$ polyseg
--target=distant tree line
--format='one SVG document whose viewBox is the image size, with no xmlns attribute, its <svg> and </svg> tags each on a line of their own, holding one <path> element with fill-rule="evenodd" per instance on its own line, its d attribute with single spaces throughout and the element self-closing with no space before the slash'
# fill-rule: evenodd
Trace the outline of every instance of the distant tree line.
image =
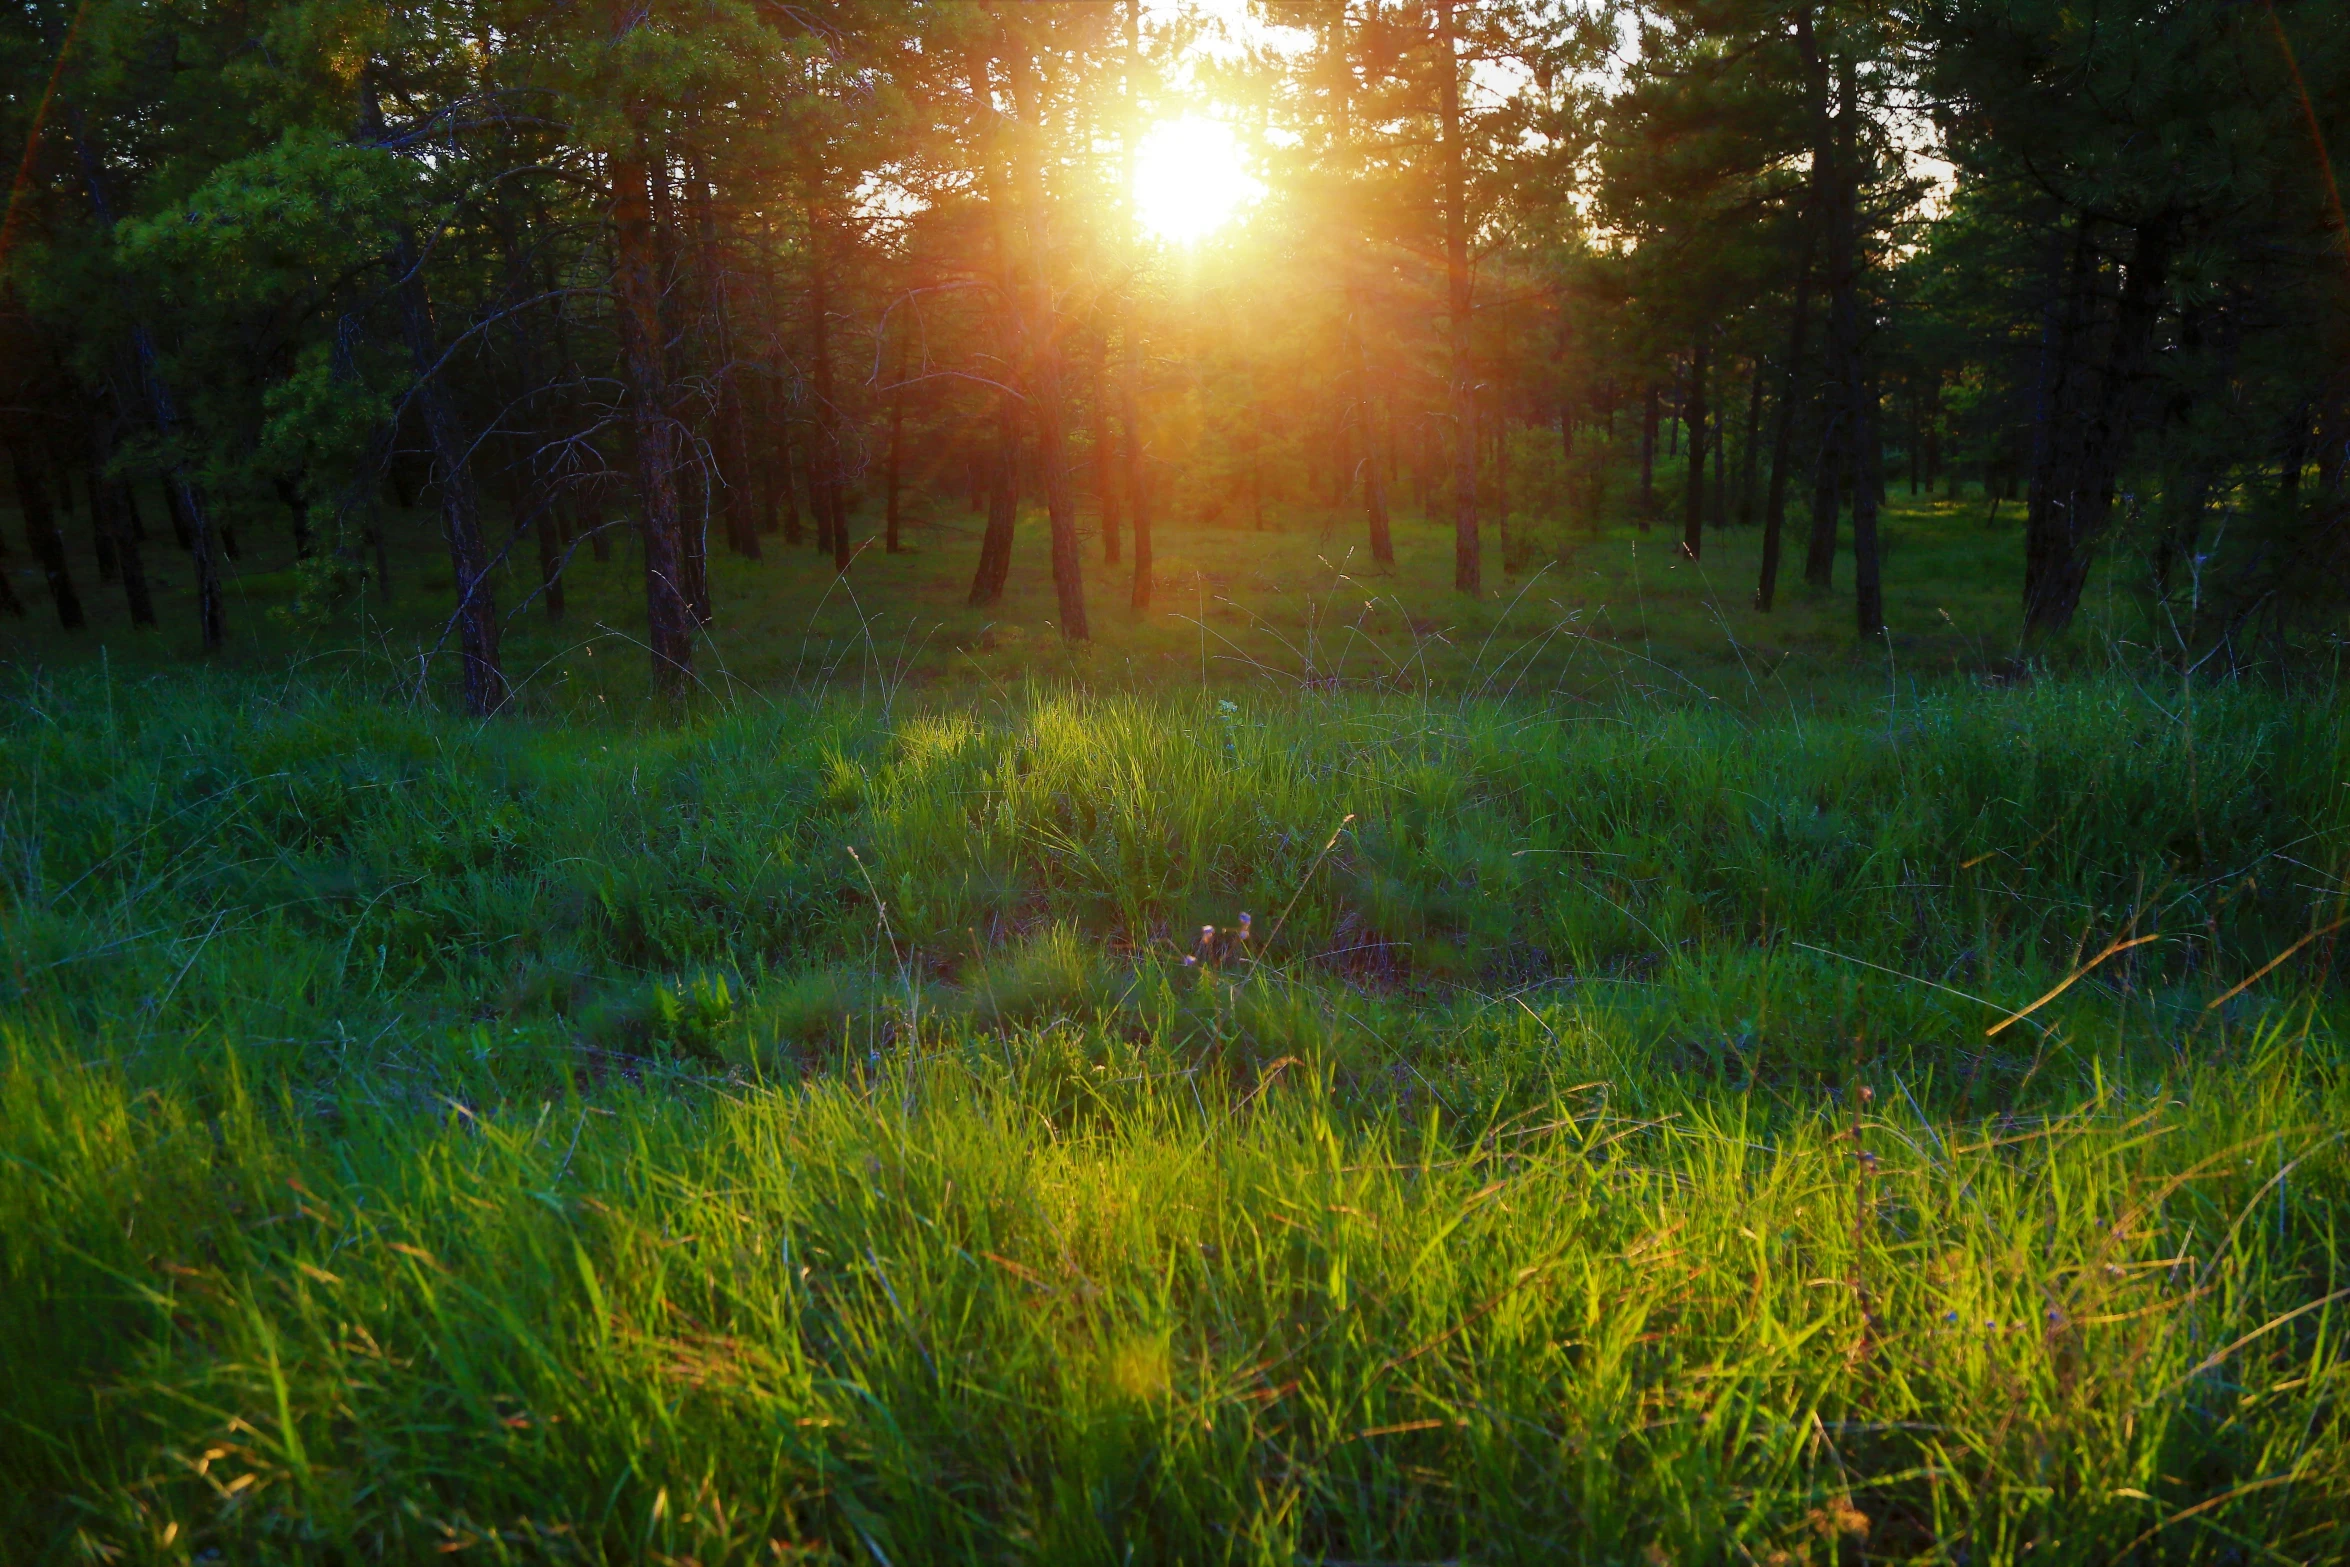
<svg viewBox="0 0 2350 1567">
<path fill-rule="evenodd" d="M 1159 516 L 1266 525 L 1268 503 L 1358 518 L 1368 559 L 1390 563 L 1399 505 L 1451 522 L 1456 587 L 1484 591 L 1491 545 L 1511 572 L 1610 514 L 1673 528 L 1692 557 L 1720 527 L 1761 529 L 1757 607 L 1774 607 L 1798 552 L 1805 583 L 1833 592 L 1843 557 L 1858 629 L 1881 629 L 1880 497 L 1968 480 L 2024 528 L 2023 628 L 2035 640 L 2065 630 L 2100 559 L 2191 645 L 2283 634 L 2338 611 L 2350 586 L 2350 244 L 2328 154 L 2350 128 L 2350 11 L 2324 0 L 2071 5 L 2052 0 L 1578 5 L 1525 0 L 1272 0 L 1247 48 L 1198 49 L 1205 17 L 1136 5 L 709 0 L 566 6 L 511 0 L 256 0 L 217 6 L 28 0 L 0 20 L 8 132 L 24 150 L 0 242 L 0 429 L 23 532 L 63 626 L 84 618 L 66 539 L 78 527 L 137 625 L 156 622 L 147 552 L 184 553 L 204 645 L 226 636 L 225 580 L 260 538 L 282 539 L 321 592 L 363 571 L 391 585 L 386 507 L 437 514 L 466 705 L 487 714 L 507 699 L 499 629 L 521 604 L 559 620 L 568 564 L 631 543 L 657 687 L 682 694 L 712 613 L 708 550 L 850 572 L 861 549 L 899 550 L 914 510 L 969 506 L 979 538 L 971 601 L 1005 592 L 1023 495 L 1043 507 L 1060 634 L 1086 639 L 1091 586 L 1149 605 Z M 1140 137 L 1204 89 L 1260 154 L 1269 191 L 1251 217 L 1186 261 L 1141 230 L 1131 194 Z"/>
</svg>

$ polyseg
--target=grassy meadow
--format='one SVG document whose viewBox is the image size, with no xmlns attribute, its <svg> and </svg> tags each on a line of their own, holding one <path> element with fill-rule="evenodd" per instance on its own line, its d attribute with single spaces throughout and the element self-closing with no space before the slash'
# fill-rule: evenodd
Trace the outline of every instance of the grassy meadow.
<svg viewBox="0 0 2350 1567">
<path fill-rule="evenodd" d="M 8 627 L 0 756 L 0 1559 L 34 1562 L 1062 1562 L 1803 1564 L 2338 1561 L 2350 1555 L 2341 1225 L 2350 1193 L 2338 937 L 2350 867 L 2350 722 L 2332 691 L 2182 673 L 2134 642 L 2121 582 L 2077 650 L 2017 677 L 2013 532 L 1985 527 L 1981 500 L 1896 497 L 1885 641 L 1855 649 L 1841 597 L 1752 612 L 1750 532 L 1676 565 L 1664 528 L 1551 541 L 1475 603 L 1444 587 L 1444 535 L 1411 522 L 1394 575 L 1363 571 L 1345 518 L 1264 534 L 1169 528 L 1153 614 L 1098 593 L 1093 647 L 1059 646 L 1033 528 L 1004 606 L 960 605 L 974 540 L 944 513 L 837 585 L 811 556 L 719 564 L 705 703 L 675 723 L 646 717 L 627 547 L 579 578 L 565 622 L 511 621 L 517 712 L 473 724 L 436 700 L 429 582 L 321 610 L 255 549 L 230 658 L 199 666 L 176 591 L 161 634 Z"/>
</svg>

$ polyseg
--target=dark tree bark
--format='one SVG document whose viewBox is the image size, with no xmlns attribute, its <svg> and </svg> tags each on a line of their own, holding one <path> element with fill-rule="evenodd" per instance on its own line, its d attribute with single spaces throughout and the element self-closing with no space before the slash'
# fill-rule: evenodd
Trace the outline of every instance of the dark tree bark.
<svg viewBox="0 0 2350 1567">
<path fill-rule="evenodd" d="M 1048 264 L 1047 207 L 1043 177 L 1044 122 L 1037 106 L 1026 39 L 1013 37 L 1005 54 L 1019 122 L 1013 175 L 1021 197 L 1029 263 L 1020 321 L 1040 474 L 1048 515 L 1051 567 L 1062 638 L 1080 643 L 1090 638 L 1074 505 L 1067 471 L 1066 420 L 1059 328 L 1052 297 Z"/>
<path fill-rule="evenodd" d="M 423 281 L 421 259 L 413 237 L 403 230 L 395 235 L 391 259 L 394 304 L 416 382 L 411 397 L 426 431 L 441 499 L 444 540 L 450 558 L 457 601 L 454 617 L 460 643 L 461 686 L 468 714 L 485 717 L 502 707 L 510 695 L 499 657 L 499 628 L 479 515 L 479 499 L 468 457 L 469 444 L 445 382 L 439 372 L 442 350 L 430 298 Z M 373 73 L 363 69 L 360 87 L 361 133 L 365 142 L 381 145 L 385 136 Z"/>
<path fill-rule="evenodd" d="M 107 526 L 94 468 L 86 464 L 81 469 L 84 485 L 90 497 L 91 537 L 100 585 L 114 583 L 120 580 L 120 561 L 115 547 L 111 528 Z"/>
<path fill-rule="evenodd" d="M 1476 490 L 1477 432 L 1471 325 L 1472 293 L 1468 259 L 1466 196 L 1459 93 L 1459 64 L 1454 0 L 1437 0 L 1440 103 L 1451 411 L 1454 421 L 1454 530 L 1456 591 L 1482 593 L 1481 552 Z"/>
<path fill-rule="evenodd" d="M 1786 362 L 1783 368 L 1774 420 L 1772 462 L 1764 508 L 1763 535 L 1755 604 L 1758 611 L 1769 612 L 1773 607 L 1781 557 L 1787 489 L 1793 451 L 1794 420 L 1799 400 L 1812 294 L 1812 264 L 1817 222 L 1807 222 L 1805 245 L 1798 272 L 1790 326 Z"/>
<path fill-rule="evenodd" d="M 1825 277 L 1829 300 L 1823 371 L 1815 418 L 1818 434 L 1804 578 L 1809 585 L 1822 589 L 1832 587 L 1839 509 L 1854 452 L 1848 398 L 1855 318 L 1851 184 L 1855 172 L 1845 166 L 1837 126 L 1837 107 L 1831 96 L 1828 60 L 1817 51 L 1808 13 L 1799 14 L 1797 34 L 1810 85 L 1816 199 L 1825 247 Z M 1846 115 L 1857 113 L 1857 104 L 1842 104 Z"/>
<path fill-rule="evenodd" d="M 653 222 L 651 157 L 638 111 L 632 115 L 631 135 L 608 159 L 615 246 L 615 291 L 629 423 L 638 471 L 649 641 L 655 690 L 666 703 L 678 704 L 689 695 L 693 682 L 693 639 L 697 619 L 685 575 L 682 521 L 673 436 L 668 417 L 657 244 Z"/>
<path fill-rule="evenodd" d="M 1019 434 L 1016 404 L 1008 392 L 999 397 L 997 412 L 997 441 L 992 459 L 987 503 L 988 515 L 968 602 L 977 607 L 999 602 L 1008 578 L 1018 507 L 1018 452 Z"/>
<path fill-rule="evenodd" d="M 1856 629 L 1863 638 L 1874 637 L 1884 630 L 1878 521 L 1879 500 L 1883 483 L 1882 441 L 1879 426 L 1880 392 L 1873 378 L 1855 370 L 1849 400 L 1856 412 L 1852 435 L 1857 449 L 1852 525 L 1855 578 Z"/>
<path fill-rule="evenodd" d="M 997 390 L 995 443 L 988 474 L 987 520 L 968 600 L 974 607 L 998 603 L 1007 583 L 1018 509 L 1021 398 L 1013 383 L 1019 334 L 1016 302 L 1019 286 L 1005 203 L 992 109 L 987 111 L 981 184 L 987 210 L 997 305 L 990 321 L 996 360 L 1005 379 Z M 974 51 L 968 65 L 972 97 L 984 109 L 991 105 L 993 89 L 985 57 Z"/>
<path fill-rule="evenodd" d="M 152 627 L 158 622 L 143 561 L 143 552 L 129 525 L 131 504 L 126 485 L 100 478 L 93 496 L 93 512 L 97 527 L 111 534 L 117 561 L 117 578 L 123 589 L 131 621 L 135 627 Z"/>
<path fill-rule="evenodd" d="M 828 549 L 836 572 L 845 573 L 853 559 L 846 519 L 842 438 L 829 345 L 830 269 L 824 246 L 825 231 L 812 205 L 807 212 L 810 237 L 810 319 L 815 405 L 811 475 L 811 497 L 816 514 L 819 551 Z"/>
<path fill-rule="evenodd" d="M 1765 359 L 1758 351 L 1752 360 L 1749 402 L 1743 441 L 1738 486 L 1737 522 L 1742 528 L 1755 522 L 1756 485 L 1764 393 Z"/>
<path fill-rule="evenodd" d="M 1728 398 L 1725 394 L 1712 410 L 1708 440 L 1711 449 L 1712 479 L 1709 497 L 1708 524 L 1718 530 L 1727 525 L 1727 496 L 1726 463 L 1728 440 L 1726 419 Z"/>
<path fill-rule="evenodd" d="M 1684 418 L 1689 430 L 1689 455 L 1686 472 L 1682 551 L 1689 560 L 1699 559 L 1702 553 L 1706 467 L 1704 443 L 1707 425 L 1706 396 L 1709 346 L 1706 333 L 1700 332 L 1693 346 L 1683 407 Z"/>
<path fill-rule="evenodd" d="M 310 558 L 314 551 L 314 543 L 308 517 L 308 509 L 294 480 L 286 475 L 273 476 L 272 486 L 280 502 L 287 510 L 295 558 L 301 560 Z"/>
<path fill-rule="evenodd" d="M 1361 435 L 1364 508 L 1369 550 L 1376 565 L 1393 565 L 1394 555 L 1386 485 L 1381 467 L 1374 377 L 1367 334 L 1363 330 L 1364 307 L 1359 269 L 1354 254 L 1345 255 L 1344 304 L 1349 353 L 1349 416 Z M 1333 21 L 1335 108 L 1338 123 L 1337 138 L 1341 146 L 1350 144 L 1352 70 L 1348 41 L 1349 12 L 1343 6 Z"/>
<path fill-rule="evenodd" d="M 110 376 L 104 401 L 99 404 L 91 423 L 91 488 L 93 523 L 98 534 L 109 541 L 133 627 L 152 627 L 158 623 L 145 570 L 135 498 L 128 483 L 105 477 L 105 467 L 117 442 L 118 412 L 123 403 Z"/>
<path fill-rule="evenodd" d="M 2055 383 L 2047 400 L 2047 427 L 2026 506 L 2025 634 L 2035 642 L 2063 631 L 2077 610 L 2094 553 L 2106 528 L 2133 412 L 2131 406 L 2154 345 L 2179 219 L 2167 210 L 2142 219 L 2132 230 L 2132 251 L 2102 358 L 2095 364 L 2081 363 L 2096 270 L 2088 223 L 2080 223 L 2056 343 Z"/>
<path fill-rule="evenodd" d="M 901 335 L 891 391 L 891 425 L 885 477 L 885 553 L 893 555 L 901 552 L 900 484 L 904 426 L 907 343 Z"/>
<path fill-rule="evenodd" d="M 59 529 L 39 455 L 26 436 L 11 433 L 6 444 L 28 548 L 40 564 L 60 626 L 68 631 L 82 629 L 86 618 L 68 568 L 64 538 Z"/>
<path fill-rule="evenodd" d="M 1655 512 L 1654 468 L 1660 411 L 1660 393 L 1655 381 L 1646 385 L 1644 396 L 1641 453 L 1640 493 L 1637 520 L 1642 531 L 1646 531 Z"/>
<path fill-rule="evenodd" d="M 163 475 L 165 498 L 181 545 L 192 555 L 201 642 L 206 651 L 216 650 L 226 641 L 219 554 L 223 548 L 231 559 L 237 557 L 232 534 L 212 528 L 211 519 L 183 469 L 173 465 Z M 176 401 L 161 374 L 153 338 L 142 321 L 131 323 L 130 352 L 149 415 L 158 436 L 168 442 L 178 429 Z M 102 231 L 112 230 L 114 209 L 79 107 L 68 105 L 66 116 L 85 190 Z"/>
<path fill-rule="evenodd" d="M 720 240 L 715 196 L 704 161 L 698 153 L 688 160 L 686 171 L 688 204 L 694 217 L 705 357 L 715 392 L 712 439 L 717 470 L 713 489 L 721 513 L 723 534 L 731 551 L 750 560 L 762 559 L 744 417 L 741 379 L 736 366 L 730 274 Z"/>
<path fill-rule="evenodd" d="M 792 425 L 779 419 L 776 426 L 774 460 L 775 470 L 773 491 L 780 500 L 783 510 L 782 536 L 786 544 L 795 546 L 803 543 L 803 530 L 798 501 L 796 467 L 792 446 Z"/>
</svg>

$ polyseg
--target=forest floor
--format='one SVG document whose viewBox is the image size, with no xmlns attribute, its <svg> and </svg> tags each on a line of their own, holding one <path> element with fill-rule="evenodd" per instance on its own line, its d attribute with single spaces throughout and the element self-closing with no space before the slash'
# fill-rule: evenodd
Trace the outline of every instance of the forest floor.
<svg viewBox="0 0 2350 1567">
<path fill-rule="evenodd" d="M 1098 596 L 1091 650 L 1059 647 L 1034 527 L 1004 606 L 960 606 L 973 541 L 940 525 L 836 585 L 811 557 L 718 565 L 709 702 L 678 722 L 644 719 L 627 550 L 581 576 L 563 626 L 513 619 L 519 712 L 482 725 L 412 699 L 428 583 L 395 584 L 390 614 L 308 620 L 258 549 L 232 603 L 242 644 L 212 664 L 106 621 L 77 644 L 20 622 L 0 703 L 0 1474 L 0 1555 L 12 1561 L 1072 1561 L 1769 1563 L 2341 1560 L 2350 1550 L 2340 1219 L 2350 1195 L 2338 941 L 2350 868 L 2350 719 L 2333 696 L 2182 676 L 2108 633 L 2056 672 L 2013 678 L 2014 534 L 1982 527 L 1981 501 L 1896 501 L 1888 641 L 1857 650 L 1841 596 L 1750 610 L 1751 533 L 1675 567 L 1669 532 L 1616 528 L 1464 602 L 1444 585 L 1447 536 L 1410 523 L 1394 578 L 1359 572 L 1351 537 L 1167 530 L 1159 616 Z"/>
<path fill-rule="evenodd" d="M 1451 523 L 1399 509 L 1391 568 L 1370 561 L 1358 510 L 1282 509 L 1270 530 L 1160 523 L 1151 608 L 1130 608 L 1131 565 L 1108 562 L 1090 506 L 1081 525 L 1092 641 L 1073 649 L 1058 635 L 1042 509 L 1023 508 L 1007 593 L 986 608 L 966 603 L 982 520 L 937 499 L 909 503 L 900 554 L 885 553 L 875 517 L 859 518 L 856 563 L 845 578 L 809 546 L 763 535 L 759 562 L 729 555 L 711 524 L 713 627 L 700 646 L 698 675 L 713 695 L 851 689 L 870 696 L 907 688 L 1001 688 L 1033 679 L 1132 689 L 1309 682 L 1533 697 L 1699 687 L 1726 698 L 1843 683 L 1856 671 L 1849 554 L 1826 592 L 1804 585 L 1801 512 L 1791 518 L 1775 610 L 1754 610 L 1760 528 L 1711 528 L 1702 561 L 1680 559 L 1677 519 L 1641 528 L 1617 514 L 1596 531 L 1517 521 L 1507 535 L 1488 524 L 1481 597 L 1453 591 Z M 454 640 L 444 635 L 451 583 L 433 514 L 388 515 L 389 599 L 361 549 L 334 575 L 296 566 L 289 534 L 246 523 L 244 557 L 228 576 L 229 663 L 311 672 L 430 667 L 434 681 L 453 680 Z M 1971 485 L 1962 494 L 1890 495 L 1883 530 L 1889 638 L 1871 642 L 1856 668 L 1865 682 L 2006 670 L 2017 654 L 2020 507 L 1991 509 Z M 513 542 L 497 582 L 508 674 L 531 710 L 572 715 L 618 702 L 629 712 L 644 689 L 642 572 L 633 535 L 622 525 L 607 530 L 608 561 L 573 550 L 561 620 L 546 617 L 532 542 Z M 31 617 L 0 623 L 0 658 L 81 660 L 96 639 L 132 667 L 178 667 L 197 654 L 191 572 L 165 538 L 146 547 L 164 630 L 133 635 L 117 589 L 97 582 L 95 560 L 76 548 L 72 568 L 95 635 L 59 635 L 37 564 L 22 553 L 0 560 Z M 2102 574 L 2084 616 L 2089 647 L 2138 618 L 2123 566 Z"/>
</svg>

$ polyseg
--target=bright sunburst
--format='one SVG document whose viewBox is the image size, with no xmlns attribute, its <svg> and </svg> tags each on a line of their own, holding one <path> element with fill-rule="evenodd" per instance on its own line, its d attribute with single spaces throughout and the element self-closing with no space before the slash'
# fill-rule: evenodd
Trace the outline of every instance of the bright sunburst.
<svg viewBox="0 0 2350 1567">
<path fill-rule="evenodd" d="M 1263 186 L 1247 172 L 1238 141 L 1229 125 L 1194 116 L 1160 122 L 1147 132 L 1137 152 L 1135 200 L 1141 224 L 1161 239 L 1178 244 L 1193 244 L 1223 225 L 1242 206 L 1263 194 Z"/>
</svg>

